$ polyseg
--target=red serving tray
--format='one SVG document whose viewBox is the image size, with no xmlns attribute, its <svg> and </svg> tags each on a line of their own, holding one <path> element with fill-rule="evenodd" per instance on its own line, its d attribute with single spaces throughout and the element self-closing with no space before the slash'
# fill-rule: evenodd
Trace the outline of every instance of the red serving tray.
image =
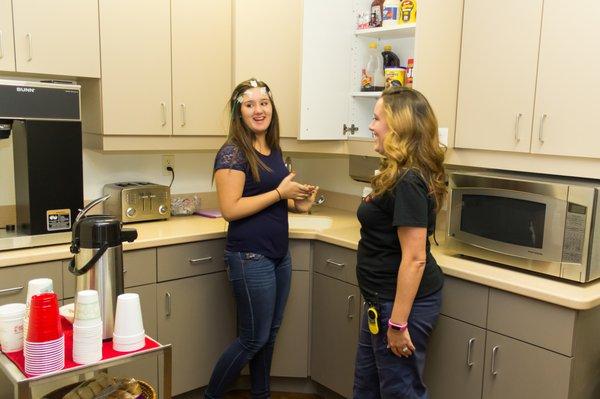
<svg viewBox="0 0 600 399">
<path fill-rule="evenodd" d="M 145 346 L 138 350 L 131 352 L 118 352 L 114 350 L 112 340 L 104 340 L 102 346 L 102 360 L 105 360 L 128 356 L 129 354 L 159 347 L 159 343 L 148 337 L 145 337 Z M 65 341 L 65 366 L 63 370 L 70 369 L 81 365 L 74 362 L 72 358 L 73 336 L 72 324 L 62 316 L 61 320 Z M 32 375 L 25 373 L 25 362 L 23 350 L 18 352 L 6 353 L 5 354 L 19 369 L 27 378 L 34 377 Z"/>
</svg>

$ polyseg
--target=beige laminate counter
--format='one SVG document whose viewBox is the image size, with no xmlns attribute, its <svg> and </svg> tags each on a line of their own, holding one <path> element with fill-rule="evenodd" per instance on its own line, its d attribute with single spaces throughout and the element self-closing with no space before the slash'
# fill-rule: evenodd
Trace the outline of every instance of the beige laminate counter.
<svg viewBox="0 0 600 399">
<path fill-rule="evenodd" d="M 451 276 L 573 309 L 590 309 L 600 305 L 600 281 L 584 284 L 568 283 L 525 272 L 466 259 L 450 254 L 441 247 L 433 246 L 432 252 L 445 274 Z M 127 225 L 138 229 L 138 239 L 132 243 L 124 243 L 124 250 L 131 250 L 205 240 L 225 237 L 227 222 L 220 218 L 212 219 L 195 216 L 173 217 L 169 221 L 151 222 Z M 294 229 L 292 224 L 290 231 L 290 239 L 313 239 L 356 250 L 360 237 L 359 224 L 354 213 L 337 209 L 321 207 L 315 210 L 314 216 L 329 216 L 332 220 L 331 227 L 323 231 Z M 57 245 L 52 246 L 0 252 L 0 267 L 65 259 L 70 258 L 69 245 Z M 302 215 L 299 217 L 311 217 Z"/>
</svg>

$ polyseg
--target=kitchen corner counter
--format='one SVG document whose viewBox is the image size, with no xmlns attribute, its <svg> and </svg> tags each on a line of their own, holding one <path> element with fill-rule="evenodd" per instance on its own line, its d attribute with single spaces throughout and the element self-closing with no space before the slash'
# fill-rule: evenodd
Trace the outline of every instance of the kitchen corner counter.
<svg viewBox="0 0 600 399">
<path fill-rule="evenodd" d="M 445 274 L 451 276 L 532 298 L 578 310 L 590 309 L 600 305 L 600 281 L 584 284 L 569 283 L 521 271 L 463 258 L 453 254 L 440 247 L 432 246 L 432 252 Z M 222 238 L 226 236 L 227 222 L 221 218 L 212 219 L 196 216 L 185 217 L 173 217 L 167 221 L 150 222 L 127 225 L 138 230 L 138 239 L 132 243 L 124 243 L 124 251 Z M 331 219 L 331 227 L 322 230 L 290 228 L 290 239 L 312 239 L 356 250 L 360 236 L 360 227 L 354 212 L 318 206 L 313 212 L 313 216 L 324 216 Z M 24 264 L 66 259 L 70 257 L 69 244 L 0 252 L 0 267 L 13 266 Z M 291 213 L 291 218 L 297 217 Z"/>
</svg>

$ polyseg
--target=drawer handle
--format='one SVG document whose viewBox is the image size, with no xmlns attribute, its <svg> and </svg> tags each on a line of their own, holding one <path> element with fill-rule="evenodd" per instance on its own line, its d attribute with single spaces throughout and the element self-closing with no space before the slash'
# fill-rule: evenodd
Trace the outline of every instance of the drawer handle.
<svg viewBox="0 0 600 399">
<path fill-rule="evenodd" d="M 491 366 L 491 371 L 492 375 L 496 376 L 498 373 L 497 369 L 496 371 L 495 368 L 496 356 L 499 349 L 499 346 L 494 346 L 492 351 Z"/>
<path fill-rule="evenodd" d="M 180 126 L 183 127 L 186 125 L 186 105 L 183 103 L 180 104 L 181 113 L 181 117 Z"/>
<path fill-rule="evenodd" d="M 212 256 L 208 256 L 208 257 L 199 258 L 195 259 L 189 259 L 189 263 L 193 265 L 212 261 L 213 257 Z"/>
<path fill-rule="evenodd" d="M 18 287 L 10 288 L 6 289 L 2 289 L 0 290 L 0 294 L 4 294 L 15 293 L 22 291 L 24 287 L 22 286 Z"/>
<path fill-rule="evenodd" d="M 123 274 L 126 274 L 128 270 L 127 269 L 123 269 Z"/>
<path fill-rule="evenodd" d="M 167 123 L 166 118 L 166 106 L 165 102 L 162 102 L 160 103 L 161 107 L 161 117 L 162 119 L 161 124 L 162 126 L 166 126 Z"/>
<path fill-rule="evenodd" d="M 335 260 L 330 259 L 326 259 L 326 264 L 332 265 L 333 266 L 341 270 L 344 266 L 345 268 L 345 263 L 340 263 L 333 261 Z"/>
<path fill-rule="evenodd" d="M 354 295 L 349 295 L 347 299 L 348 303 L 347 315 L 348 319 L 353 319 L 354 317 L 354 315 L 352 311 L 353 306 L 352 305 L 354 301 Z"/>
<path fill-rule="evenodd" d="M 474 364 L 474 363 L 471 359 L 473 345 L 476 340 L 475 338 L 470 338 L 472 339 L 469 339 L 467 347 L 467 365 L 469 368 L 473 366 Z"/>
<path fill-rule="evenodd" d="M 166 301 L 166 316 L 168 319 L 171 315 L 171 293 L 167 292 L 165 295 Z"/>
</svg>

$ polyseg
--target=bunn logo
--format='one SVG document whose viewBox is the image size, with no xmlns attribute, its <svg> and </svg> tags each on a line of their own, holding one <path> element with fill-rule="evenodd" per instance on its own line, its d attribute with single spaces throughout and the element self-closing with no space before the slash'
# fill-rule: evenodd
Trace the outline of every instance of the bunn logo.
<svg viewBox="0 0 600 399">
<path fill-rule="evenodd" d="M 35 92 L 35 88 L 21 87 L 17 87 L 16 90 L 18 92 L 30 93 L 34 93 Z"/>
</svg>

